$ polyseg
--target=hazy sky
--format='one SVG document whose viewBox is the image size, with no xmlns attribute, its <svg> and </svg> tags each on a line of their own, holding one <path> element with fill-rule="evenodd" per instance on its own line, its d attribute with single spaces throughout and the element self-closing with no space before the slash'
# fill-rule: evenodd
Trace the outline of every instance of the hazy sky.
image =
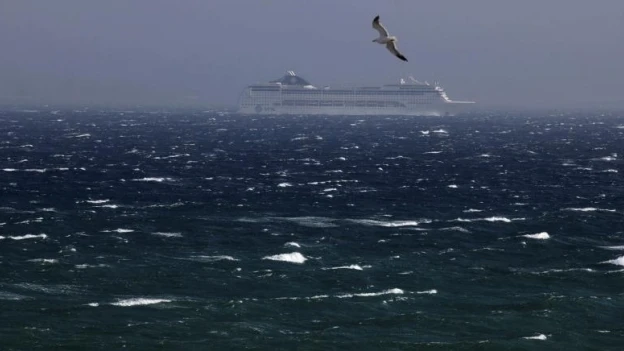
<svg viewBox="0 0 624 351">
<path fill-rule="evenodd" d="M 245 85 L 278 78 L 287 70 L 293 70 L 316 85 L 339 84 L 375 85 L 396 82 L 402 76 L 412 75 L 420 80 L 439 81 L 452 99 L 473 100 L 486 105 L 541 106 L 552 107 L 590 103 L 624 103 L 624 0 L 483 0 L 429 1 L 407 0 L 179 0 L 110 0 L 106 1 L 66 0 L 0 0 L 0 101 L 28 97 L 42 102 L 81 103 L 234 104 Z M 410 61 L 405 63 L 393 57 L 380 45 L 371 41 L 378 35 L 371 27 L 372 18 L 378 13 L 392 35 L 399 37 L 399 48 Z"/>
</svg>

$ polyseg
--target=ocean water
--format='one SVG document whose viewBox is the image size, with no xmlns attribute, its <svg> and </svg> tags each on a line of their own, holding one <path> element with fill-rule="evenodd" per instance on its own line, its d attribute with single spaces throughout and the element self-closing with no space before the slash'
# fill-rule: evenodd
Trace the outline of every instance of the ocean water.
<svg viewBox="0 0 624 351">
<path fill-rule="evenodd" d="M 250 117 L 211 112 L 69 111 L 0 111 L 0 349 L 5 350 L 465 350 L 621 350 L 624 346 L 624 113 L 497 113 L 435 118 L 393 117 Z"/>
</svg>

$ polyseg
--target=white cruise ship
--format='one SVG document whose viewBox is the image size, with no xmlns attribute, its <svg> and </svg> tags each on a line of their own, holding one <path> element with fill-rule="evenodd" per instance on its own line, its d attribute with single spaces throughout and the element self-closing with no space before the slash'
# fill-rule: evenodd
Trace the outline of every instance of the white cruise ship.
<svg viewBox="0 0 624 351">
<path fill-rule="evenodd" d="M 292 71 L 288 71 L 282 78 L 265 83 L 248 86 L 243 92 L 239 100 L 239 113 L 246 114 L 257 114 L 274 115 L 281 114 L 304 115 L 403 115 L 426 116 L 443 116 L 454 115 L 466 109 L 467 105 L 475 103 L 468 101 L 454 101 L 449 99 L 445 91 L 439 85 L 420 82 L 410 77 L 408 81 L 401 79 L 399 83 L 373 87 L 332 88 L 328 87 L 318 88 L 299 76 Z"/>
</svg>

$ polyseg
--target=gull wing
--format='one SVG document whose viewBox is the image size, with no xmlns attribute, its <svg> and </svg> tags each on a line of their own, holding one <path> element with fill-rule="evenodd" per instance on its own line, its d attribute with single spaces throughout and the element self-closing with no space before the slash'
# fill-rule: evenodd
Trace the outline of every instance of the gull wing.
<svg viewBox="0 0 624 351">
<path fill-rule="evenodd" d="M 407 62 L 408 61 L 405 56 L 404 56 L 400 53 L 396 47 L 396 45 L 395 41 L 390 41 L 386 44 L 386 48 L 393 54 L 400 59 Z"/>
<path fill-rule="evenodd" d="M 389 34 L 388 32 L 383 25 L 379 22 L 379 18 L 380 16 L 379 15 L 375 17 L 372 23 L 373 28 L 377 30 L 380 34 L 380 36 L 385 37 L 389 36 Z"/>
</svg>

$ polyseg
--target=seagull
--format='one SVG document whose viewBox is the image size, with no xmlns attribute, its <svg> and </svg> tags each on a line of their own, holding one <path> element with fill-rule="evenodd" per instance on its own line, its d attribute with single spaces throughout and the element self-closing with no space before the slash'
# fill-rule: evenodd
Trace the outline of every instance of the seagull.
<svg viewBox="0 0 624 351">
<path fill-rule="evenodd" d="M 374 39 L 373 41 L 383 45 L 385 44 L 387 49 L 394 55 L 400 59 L 404 61 L 408 61 L 398 50 L 396 46 L 397 38 L 394 36 L 389 36 L 389 34 L 385 27 L 379 22 L 379 14 L 374 19 L 372 23 L 373 28 L 377 30 L 380 34 L 379 38 Z"/>
</svg>

